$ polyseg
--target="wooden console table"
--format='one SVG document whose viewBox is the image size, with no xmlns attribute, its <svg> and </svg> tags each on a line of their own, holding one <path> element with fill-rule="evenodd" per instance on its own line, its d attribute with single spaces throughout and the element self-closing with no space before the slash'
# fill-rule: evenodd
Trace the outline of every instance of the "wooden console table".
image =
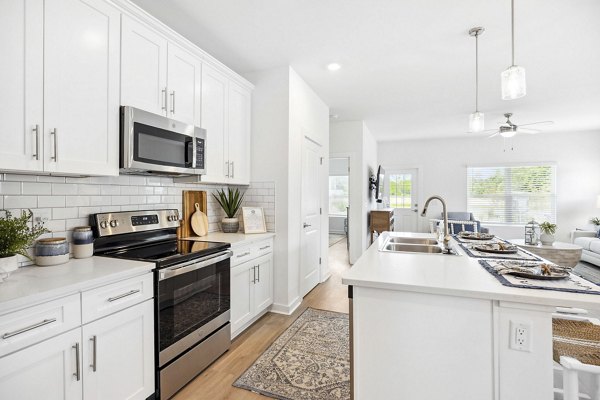
<svg viewBox="0 0 600 400">
<path fill-rule="evenodd" d="M 547 260 L 563 266 L 575 267 L 581 258 L 582 251 L 582 247 L 574 244 L 555 241 L 552 245 L 544 245 L 540 244 L 536 245 L 524 244 L 524 239 L 516 239 L 514 240 L 510 240 L 510 242 Z"/>
<path fill-rule="evenodd" d="M 373 241 L 375 231 L 379 234 L 385 231 L 394 231 L 394 208 L 387 208 L 389 209 L 372 210 L 370 213 L 370 222 L 371 244 Z"/>
</svg>

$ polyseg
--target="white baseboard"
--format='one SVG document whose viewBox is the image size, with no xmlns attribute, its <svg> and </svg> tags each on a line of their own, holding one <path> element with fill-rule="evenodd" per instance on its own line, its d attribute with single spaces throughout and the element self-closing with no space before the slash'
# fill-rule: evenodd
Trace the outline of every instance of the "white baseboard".
<svg viewBox="0 0 600 400">
<path fill-rule="evenodd" d="M 287 315 L 291 315 L 300 305 L 302 301 L 302 298 L 298 297 L 297 296 L 290 304 L 286 305 L 279 304 L 275 303 L 271 306 L 270 312 Z"/>
<path fill-rule="evenodd" d="M 331 277 L 331 274 L 328 270 L 326 274 L 324 277 L 323 276 L 320 283 L 324 283 L 325 282 Z"/>
</svg>

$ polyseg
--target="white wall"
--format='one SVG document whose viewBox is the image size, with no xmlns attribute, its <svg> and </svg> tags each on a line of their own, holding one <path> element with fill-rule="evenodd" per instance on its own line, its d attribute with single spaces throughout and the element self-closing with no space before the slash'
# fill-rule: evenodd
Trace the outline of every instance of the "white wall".
<svg viewBox="0 0 600 400">
<path fill-rule="evenodd" d="M 252 178 L 262 177 L 262 181 L 274 181 L 277 193 L 275 208 L 275 217 L 278 223 L 274 243 L 274 311 L 289 313 L 301 303 L 299 282 L 301 218 L 301 152 L 304 135 L 320 144 L 323 157 L 327 161 L 329 128 L 328 123 L 328 107 L 290 67 L 286 66 L 268 70 L 253 72 L 245 76 L 254 83 L 252 115 Z M 322 203 L 324 207 L 322 218 L 321 259 L 327 260 L 328 249 L 327 244 L 328 227 L 327 212 L 327 188 L 328 164 L 324 161 L 322 178 L 323 196 Z M 326 279 L 329 274 L 326 261 L 321 268 L 321 280 Z"/>
<path fill-rule="evenodd" d="M 600 191 L 600 132 L 566 132 L 553 134 L 519 135 L 512 140 L 513 151 L 507 141 L 506 152 L 501 138 L 466 137 L 461 139 L 380 142 L 378 151 L 379 161 L 385 169 L 419 167 L 421 178 L 419 196 L 419 207 L 422 208 L 425 198 L 438 193 L 446 199 L 449 211 L 466 211 L 466 166 L 471 165 L 493 165 L 535 162 L 555 162 L 557 166 L 557 240 L 569 242 L 569 232 L 577 227 L 586 225 L 591 216 L 600 215 L 600 211 L 595 206 L 595 200 Z M 524 234 L 522 227 L 491 226 L 492 232 L 506 238 L 522 238 Z M 433 203 L 427 215 L 434 215 L 442 210 L 437 203 Z M 427 218 L 420 218 L 420 228 L 424 231 L 428 229 Z"/>
<path fill-rule="evenodd" d="M 368 179 L 377 167 L 377 144 L 362 121 L 342 121 L 330 123 L 330 157 L 350 157 L 350 172 L 349 183 L 350 199 L 349 234 L 350 248 L 349 255 L 350 263 L 354 264 L 369 244 L 368 237 L 368 219 L 369 211 L 375 207 L 372 193 L 368 188 Z"/>
</svg>

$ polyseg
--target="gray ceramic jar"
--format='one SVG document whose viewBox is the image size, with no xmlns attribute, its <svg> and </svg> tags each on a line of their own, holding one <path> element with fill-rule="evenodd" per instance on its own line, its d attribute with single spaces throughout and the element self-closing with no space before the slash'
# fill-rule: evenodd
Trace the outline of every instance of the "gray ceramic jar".
<svg viewBox="0 0 600 400">
<path fill-rule="evenodd" d="M 35 263 L 39 266 L 47 266 L 56 265 L 68 262 L 69 258 L 69 245 L 65 237 L 57 237 L 53 238 L 39 239 L 35 246 Z"/>
<path fill-rule="evenodd" d="M 93 233 L 90 226 L 80 226 L 73 229 L 72 239 L 73 241 L 72 248 L 73 246 L 73 256 L 78 259 L 91 257 L 93 254 Z"/>
</svg>

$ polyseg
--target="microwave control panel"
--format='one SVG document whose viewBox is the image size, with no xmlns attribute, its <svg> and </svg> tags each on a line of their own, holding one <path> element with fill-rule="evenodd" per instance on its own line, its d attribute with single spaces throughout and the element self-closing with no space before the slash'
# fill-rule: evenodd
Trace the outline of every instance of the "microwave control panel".
<svg viewBox="0 0 600 400">
<path fill-rule="evenodd" d="M 196 159 L 195 168 L 200 169 L 205 169 L 205 140 L 201 138 L 195 138 L 196 142 Z"/>
</svg>

